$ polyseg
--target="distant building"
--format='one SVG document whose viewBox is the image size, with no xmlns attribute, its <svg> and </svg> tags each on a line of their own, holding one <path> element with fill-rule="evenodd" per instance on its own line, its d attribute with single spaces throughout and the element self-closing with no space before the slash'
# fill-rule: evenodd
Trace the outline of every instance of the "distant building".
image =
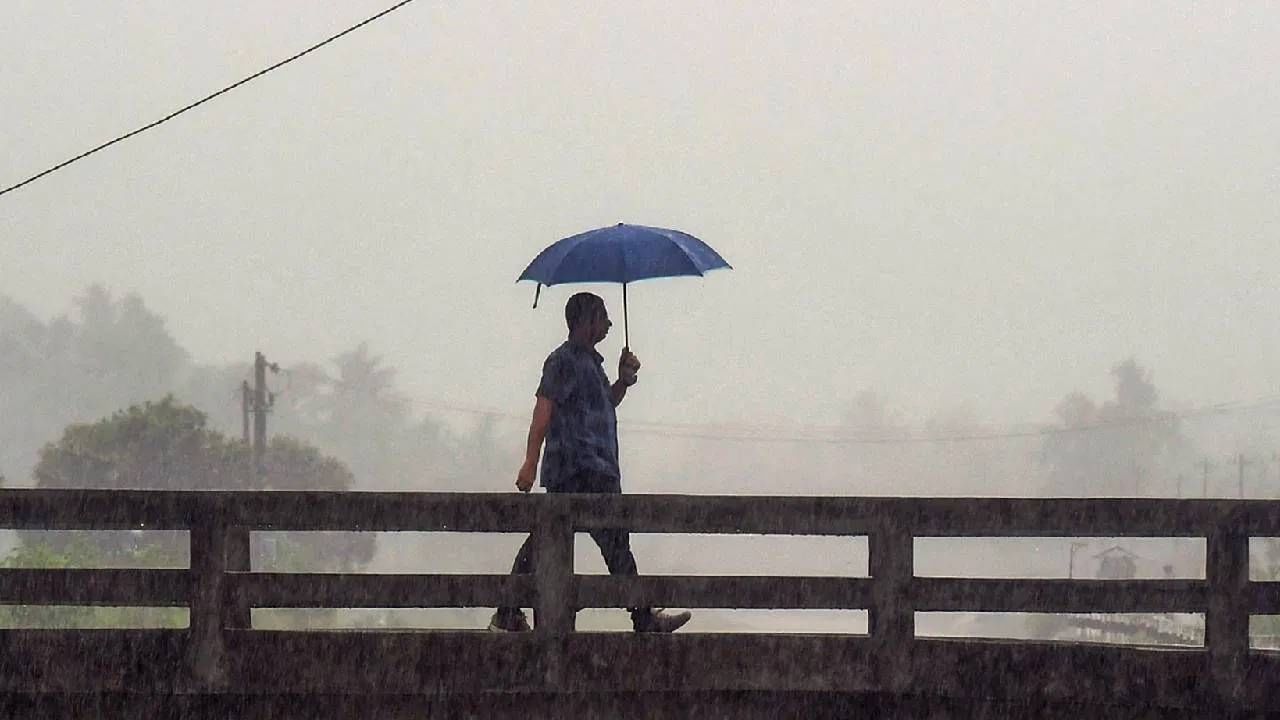
<svg viewBox="0 0 1280 720">
<path fill-rule="evenodd" d="M 1094 556 L 1094 559 L 1100 561 L 1096 576 L 1101 579 L 1133 579 L 1137 573 L 1136 554 L 1119 546 L 1114 546 Z"/>
<path fill-rule="evenodd" d="M 1074 613 L 1069 615 L 1063 627 L 1050 639 L 1074 641 L 1151 645 L 1202 646 L 1204 637 L 1203 621 L 1194 614 L 1178 613 Z M 1129 580 L 1138 576 L 1139 561 L 1144 562 L 1143 577 L 1152 577 L 1156 569 L 1154 563 L 1117 544 L 1093 556 L 1097 564 L 1095 578 L 1106 580 Z M 1158 567 L 1160 574 L 1167 578 L 1175 577 L 1176 569 L 1171 562 Z"/>
</svg>

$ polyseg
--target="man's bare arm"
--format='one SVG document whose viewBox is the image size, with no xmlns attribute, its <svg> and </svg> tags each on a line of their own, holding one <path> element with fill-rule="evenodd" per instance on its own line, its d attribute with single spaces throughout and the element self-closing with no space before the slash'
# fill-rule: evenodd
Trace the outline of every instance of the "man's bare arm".
<svg viewBox="0 0 1280 720">
<path fill-rule="evenodd" d="M 539 396 L 536 402 L 528 434 L 527 441 L 525 460 L 518 474 L 516 485 L 521 492 L 529 492 L 532 488 L 536 477 L 537 465 L 542 448 L 555 408 L 555 403 L 550 399 Z"/>
<path fill-rule="evenodd" d="M 610 395 L 613 406 L 616 407 L 623 401 L 627 393 L 628 386 L 623 380 L 619 379 L 610 386 Z"/>
<path fill-rule="evenodd" d="M 626 396 L 628 387 L 637 381 L 637 374 L 641 364 L 629 348 L 624 348 L 619 361 L 619 371 L 618 378 L 610 387 L 610 395 L 613 406 L 617 407 Z"/>
</svg>

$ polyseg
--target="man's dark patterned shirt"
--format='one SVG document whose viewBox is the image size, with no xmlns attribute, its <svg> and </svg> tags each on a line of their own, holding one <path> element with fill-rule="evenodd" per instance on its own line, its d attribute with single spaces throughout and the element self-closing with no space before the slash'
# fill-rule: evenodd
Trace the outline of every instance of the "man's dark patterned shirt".
<svg viewBox="0 0 1280 720">
<path fill-rule="evenodd" d="M 541 380 L 536 395 L 554 401 L 555 407 L 545 441 L 541 467 L 541 484 L 549 490 L 572 491 L 568 486 L 571 479 L 583 472 L 620 479 L 616 417 L 608 379 L 603 367 L 603 357 L 593 349 L 576 345 L 567 341 L 549 355 L 544 363 Z"/>
</svg>

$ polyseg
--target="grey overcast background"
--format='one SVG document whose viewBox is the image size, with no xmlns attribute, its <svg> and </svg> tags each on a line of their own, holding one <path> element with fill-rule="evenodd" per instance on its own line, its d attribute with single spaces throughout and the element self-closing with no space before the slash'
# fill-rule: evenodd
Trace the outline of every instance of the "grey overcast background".
<svg viewBox="0 0 1280 720">
<path fill-rule="evenodd" d="M 260 347 L 276 358 L 325 357 L 364 339 L 400 370 L 400 382 L 416 398 L 527 412 L 541 357 L 561 336 L 563 288 L 546 292 L 539 311 L 529 309 L 534 288 L 512 281 L 539 249 L 562 236 L 619 220 L 680 227 L 707 239 L 737 268 L 707 278 L 638 284 L 632 295 L 635 350 L 645 363 L 645 385 L 627 403 L 624 417 L 652 421 L 830 423 L 854 392 L 873 387 L 915 415 L 966 403 L 987 423 L 1039 421 L 1072 389 L 1105 394 L 1110 366 L 1131 354 L 1150 369 L 1164 396 L 1193 405 L 1272 394 L 1280 384 L 1279 282 L 1280 160 L 1280 10 L 1271 4 L 1026 3 L 633 3 L 477 4 L 421 2 L 206 106 L 5 198 L 0 205 L 2 291 L 46 317 L 61 313 L 90 282 L 140 294 L 193 356 L 206 361 L 241 360 Z M 10 2 L 0 29 L 0 171 L 11 182 L 240 78 L 386 5 L 381 2 Z M 620 332 L 605 343 L 611 359 L 621 347 Z"/>
<path fill-rule="evenodd" d="M 896 426 L 994 432 L 1053 422 L 1060 400 L 1078 390 L 1102 402 L 1114 397 L 1112 367 L 1130 356 L 1149 372 L 1165 410 L 1273 396 L 1279 391 L 1280 130 L 1280 7 L 1269 3 L 680 3 L 445 3 L 422 0 L 290 66 L 0 200 L 0 291 L 46 320 L 74 311 L 72 299 L 93 283 L 141 297 L 199 364 L 245 363 L 258 348 L 283 364 L 329 358 L 364 341 L 392 367 L 417 411 L 466 429 L 479 408 L 504 416 L 495 471 L 454 490 L 510 490 L 542 358 L 562 338 L 564 288 L 548 289 L 532 311 L 533 287 L 513 281 L 540 248 L 570 233 L 622 221 L 683 228 L 715 246 L 736 268 L 700 279 L 645 282 L 632 288 L 632 346 L 644 363 L 641 382 L 621 409 L 627 487 L 642 492 L 1037 494 L 1041 438 L 958 445 L 846 446 L 818 443 L 727 443 L 695 435 L 762 426 L 781 436 L 858 417 L 858 393 L 875 392 Z M 67 2 L 7 0 L 0 31 L 0 185 L 7 185 L 251 73 L 386 6 L 386 1 Z M 1164 494 L 1200 454 L 1216 457 L 1214 494 L 1234 491 L 1223 453 L 1276 451 L 1274 411 L 1196 430 L 1194 453 L 1164 461 L 1165 478 L 1144 491 Z M 786 572 L 846 571 L 849 559 L 799 544 L 763 559 Z M 1034 549 L 1019 555 L 1023 573 L 1064 575 L 1066 548 Z M 677 544 L 640 547 L 642 569 L 688 569 Z M 412 547 L 383 538 L 375 566 L 412 565 Z M 678 438 L 632 431 L 638 422 L 699 425 Z M 623 342 L 618 331 L 602 346 L 611 368 Z M 510 542 L 485 561 L 496 571 L 509 562 Z M 1268 465 L 1248 492 L 1271 494 Z M 382 487 L 442 489 L 408 477 Z M 618 289 L 600 288 L 619 319 Z M 952 569 L 985 553 L 946 558 Z M 1181 570 L 1200 562 L 1182 548 Z"/>
</svg>

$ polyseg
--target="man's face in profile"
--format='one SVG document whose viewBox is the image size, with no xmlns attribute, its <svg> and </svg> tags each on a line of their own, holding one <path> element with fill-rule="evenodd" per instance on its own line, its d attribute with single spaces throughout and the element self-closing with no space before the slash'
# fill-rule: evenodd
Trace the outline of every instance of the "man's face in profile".
<svg viewBox="0 0 1280 720">
<path fill-rule="evenodd" d="M 593 313 L 588 323 L 589 336 L 593 344 L 598 343 L 606 337 L 612 324 L 609 318 L 607 310 L 603 303 L 600 303 Z"/>
</svg>

